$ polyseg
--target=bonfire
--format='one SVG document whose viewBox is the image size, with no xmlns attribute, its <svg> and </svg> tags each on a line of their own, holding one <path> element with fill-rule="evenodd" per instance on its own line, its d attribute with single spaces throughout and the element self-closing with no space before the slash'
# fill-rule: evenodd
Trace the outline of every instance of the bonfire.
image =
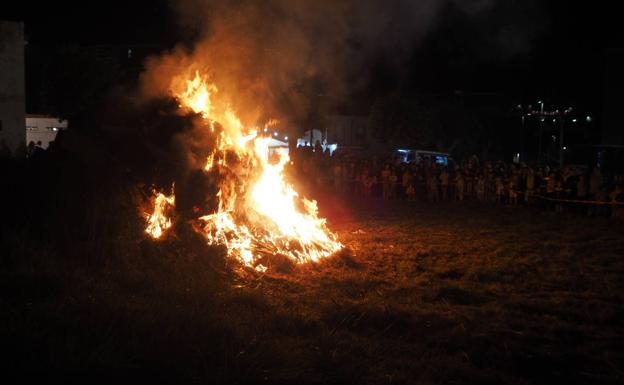
<svg viewBox="0 0 624 385">
<path fill-rule="evenodd" d="M 172 91 L 181 109 L 191 111 L 200 116 L 209 136 L 214 137 L 213 149 L 207 157 L 203 172 L 216 174 L 218 182 L 218 207 L 215 212 L 199 213 L 193 227 L 204 236 L 209 245 L 226 245 L 228 256 L 258 270 L 266 270 L 263 262 L 268 255 L 283 255 L 297 263 L 317 261 L 340 250 L 342 245 L 327 227 L 325 219 L 319 218 L 316 201 L 302 198 L 293 186 L 284 179 L 284 169 L 290 161 L 287 151 L 279 150 L 273 156 L 269 156 L 270 137 L 262 135 L 257 127 L 245 127 L 232 109 L 226 104 L 214 102 L 218 92 L 218 87 L 196 72 L 192 80 L 172 81 Z M 148 223 L 146 231 L 152 238 L 160 238 L 172 227 L 170 214 L 175 201 L 174 194 L 168 196 L 156 191 L 153 208 L 146 216 Z"/>
</svg>

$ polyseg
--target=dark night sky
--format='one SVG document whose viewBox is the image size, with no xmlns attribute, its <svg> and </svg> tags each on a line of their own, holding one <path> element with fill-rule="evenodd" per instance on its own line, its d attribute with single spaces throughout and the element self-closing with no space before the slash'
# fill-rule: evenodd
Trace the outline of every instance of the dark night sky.
<svg viewBox="0 0 624 385">
<path fill-rule="evenodd" d="M 421 43 L 415 48 L 407 69 L 407 75 L 398 80 L 392 70 L 385 68 L 381 57 L 372 77 L 371 93 L 379 92 L 381 88 L 398 87 L 409 92 L 422 90 L 444 92 L 460 89 L 477 92 L 502 92 L 527 100 L 543 97 L 587 104 L 596 103 L 604 85 L 604 50 L 623 47 L 623 40 L 614 6 L 600 6 L 560 1 L 544 1 L 539 4 L 539 18 L 535 20 L 536 29 L 526 49 L 510 54 L 487 50 L 488 33 L 509 20 L 513 21 L 514 14 L 498 21 L 496 13 L 484 15 L 478 18 L 468 18 L 452 10 L 444 11 Z M 38 45 L 69 42 L 83 44 L 142 44 L 169 47 L 189 35 L 176 26 L 173 13 L 165 0 L 147 2 L 116 1 L 71 3 L 67 1 L 41 3 L 33 1 L 22 1 L 16 9 L 2 11 L 1 18 L 25 21 L 29 43 Z M 519 13 L 517 17 L 526 23 L 525 16 Z"/>
<path fill-rule="evenodd" d="M 3 19 L 24 20 L 29 42 L 34 44 L 57 43 L 102 44 L 171 44 L 176 38 L 176 30 L 173 17 L 165 0 L 157 0 L 148 2 L 122 1 L 116 0 L 97 2 L 74 2 L 68 1 L 42 2 L 25 0 L 9 12 Z"/>
</svg>

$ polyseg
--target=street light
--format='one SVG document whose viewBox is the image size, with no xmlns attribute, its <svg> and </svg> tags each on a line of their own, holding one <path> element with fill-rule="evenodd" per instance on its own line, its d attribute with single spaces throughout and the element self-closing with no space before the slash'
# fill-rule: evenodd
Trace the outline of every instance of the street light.
<svg viewBox="0 0 624 385">
<path fill-rule="evenodd" d="M 559 164 L 564 165 L 564 152 L 568 149 L 564 144 L 565 130 L 568 119 L 572 123 L 577 123 L 578 119 L 571 116 L 575 108 L 571 107 L 563 107 L 550 104 L 548 110 L 545 109 L 545 102 L 539 99 L 538 103 L 539 109 L 533 110 L 533 105 L 528 105 L 529 112 L 522 115 L 523 131 L 525 128 L 525 119 L 532 115 L 539 118 L 539 137 L 537 156 L 537 163 L 542 165 L 544 161 L 550 160 L 550 151 L 544 152 L 544 146 L 550 147 L 556 144 L 559 154 Z M 592 122 L 592 117 L 587 115 L 583 117 L 588 122 Z M 549 135 L 548 139 L 544 137 L 545 129 Z M 550 121 L 552 118 L 552 124 L 546 124 L 546 118 Z M 559 134 L 551 135 L 554 130 L 557 130 Z"/>
</svg>

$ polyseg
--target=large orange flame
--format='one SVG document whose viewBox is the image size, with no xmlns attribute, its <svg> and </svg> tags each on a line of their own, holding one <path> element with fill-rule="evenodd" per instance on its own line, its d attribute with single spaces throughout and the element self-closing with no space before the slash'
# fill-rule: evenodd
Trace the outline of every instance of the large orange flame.
<svg viewBox="0 0 624 385">
<path fill-rule="evenodd" d="M 332 254 L 341 249 L 342 245 L 328 229 L 324 219 L 318 217 L 316 202 L 300 198 L 294 187 L 284 179 L 284 168 L 290 159 L 285 151 L 278 152 L 277 160 L 269 159 L 269 137 L 259 136 L 257 128 L 246 128 L 228 104 L 217 104 L 212 100 L 219 89 L 196 72 L 192 80 L 174 82 L 172 90 L 183 108 L 189 109 L 204 118 L 213 134 L 217 126 L 216 149 L 208 155 L 204 169 L 208 172 L 218 172 L 220 176 L 217 211 L 200 217 L 202 224 L 202 232 L 209 244 L 222 244 L 227 247 L 228 255 L 248 266 L 261 270 L 266 269 L 260 263 L 264 255 L 281 253 L 299 263 L 318 260 Z M 226 160 L 232 159 L 232 153 L 237 159 L 229 165 Z M 265 126 L 273 125 L 277 121 L 271 120 Z M 157 235 L 148 231 L 153 236 Z"/>
</svg>

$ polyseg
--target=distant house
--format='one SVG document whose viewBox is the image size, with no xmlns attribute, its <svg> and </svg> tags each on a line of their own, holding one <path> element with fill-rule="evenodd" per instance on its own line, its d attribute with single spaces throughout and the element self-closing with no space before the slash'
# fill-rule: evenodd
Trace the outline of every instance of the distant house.
<svg viewBox="0 0 624 385">
<path fill-rule="evenodd" d="M 333 142 L 329 142 L 325 136 L 320 130 L 316 129 L 312 129 L 304 132 L 303 136 L 297 139 L 296 147 L 315 147 L 317 142 L 320 143 L 321 147 L 323 151 L 328 151 L 331 155 L 337 148 L 339 143 Z"/>
<path fill-rule="evenodd" d="M 313 129 L 305 131 L 302 137 L 297 139 L 297 147 L 302 146 L 307 146 L 314 147 L 318 141 L 322 145 L 326 143 L 326 139 L 321 131 L 317 129 Z"/>
<path fill-rule="evenodd" d="M 25 119 L 26 129 L 26 143 L 30 144 L 31 142 L 36 145 L 44 149 L 48 148 L 50 144 L 54 141 L 59 131 L 62 130 L 67 129 L 67 122 L 68 121 L 45 115 L 40 115 L 28 114 Z"/>
<path fill-rule="evenodd" d="M 19 22 L 0 21 L 0 151 L 9 151 L 13 154 L 17 154 L 20 149 L 25 147 L 24 121 L 25 113 L 25 97 L 24 32 L 23 23 Z"/>
<path fill-rule="evenodd" d="M 340 146 L 355 147 L 365 147 L 371 145 L 373 141 L 371 131 L 369 127 L 369 120 L 368 116 L 349 115 L 331 115 L 327 117 L 326 134 L 327 143 L 336 143 Z"/>
</svg>

